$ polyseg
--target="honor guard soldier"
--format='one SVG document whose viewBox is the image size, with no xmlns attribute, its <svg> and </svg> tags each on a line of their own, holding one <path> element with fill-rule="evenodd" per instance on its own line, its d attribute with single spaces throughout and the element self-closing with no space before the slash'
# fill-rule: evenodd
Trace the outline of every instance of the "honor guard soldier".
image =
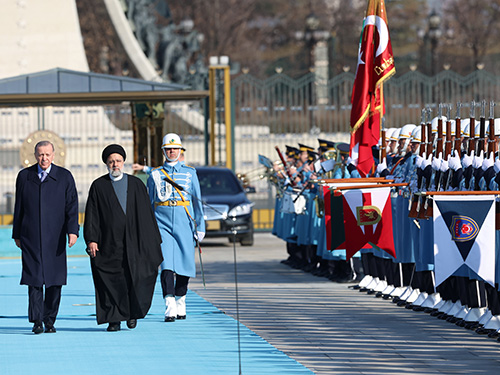
<svg viewBox="0 0 500 375">
<path fill-rule="evenodd" d="M 195 169 L 179 161 L 182 145 L 180 137 L 174 133 L 169 133 L 163 139 L 162 150 L 166 160 L 162 167 L 154 169 L 148 179 L 147 184 L 151 202 L 160 231 L 162 242 L 161 246 L 164 260 L 161 266 L 161 284 L 166 306 L 165 321 L 169 322 L 186 318 L 186 298 L 189 278 L 196 276 L 195 258 L 195 241 L 201 241 L 205 234 L 205 226 L 199 181 Z"/>
</svg>

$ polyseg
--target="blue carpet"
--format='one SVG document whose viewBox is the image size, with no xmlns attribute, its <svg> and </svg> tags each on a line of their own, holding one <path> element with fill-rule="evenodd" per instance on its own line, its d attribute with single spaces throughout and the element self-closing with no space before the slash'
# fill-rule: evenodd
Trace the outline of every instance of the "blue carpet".
<svg viewBox="0 0 500 375">
<path fill-rule="evenodd" d="M 239 374 L 237 330 L 236 321 L 193 292 L 189 292 L 187 297 L 188 315 L 186 320 L 169 323 L 163 322 L 164 304 L 158 282 L 150 314 L 144 319 L 139 321 L 136 329 L 128 330 L 123 322 L 121 332 L 106 332 L 107 325 L 97 326 L 95 318 L 94 293 L 88 258 L 73 257 L 68 259 L 68 285 L 64 286 L 59 314 L 56 323 L 57 333 L 34 335 L 31 331 L 32 326 L 27 320 L 27 287 L 19 285 L 21 266 L 20 259 L 0 259 L 0 375 L 58 374 L 99 374 L 114 375 L 135 374 L 146 375 L 156 373 L 183 375 L 188 374 Z M 313 374 L 308 369 L 275 348 L 240 323 L 242 374 Z"/>
</svg>

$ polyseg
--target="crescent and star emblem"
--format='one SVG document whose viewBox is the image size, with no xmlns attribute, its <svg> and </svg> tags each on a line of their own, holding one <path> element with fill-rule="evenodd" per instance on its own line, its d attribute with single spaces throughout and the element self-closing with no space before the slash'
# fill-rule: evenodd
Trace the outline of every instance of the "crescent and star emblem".
<svg viewBox="0 0 500 375">
<path fill-rule="evenodd" d="M 376 57 L 383 53 L 387 47 L 389 40 L 389 34 L 388 27 L 385 21 L 380 17 L 375 15 L 371 15 L 365 18 L 365 28 L 370 25 L 374 25 L 379 35 L 379 45 L 376 51 L 375 56 Z M 366 63 L 361 59 L 362 53 L 358 53 L 358 66 Z M 359 52 L 361 52 L 361 47 L 362 43 L 360 43 Z"/>
</svg>

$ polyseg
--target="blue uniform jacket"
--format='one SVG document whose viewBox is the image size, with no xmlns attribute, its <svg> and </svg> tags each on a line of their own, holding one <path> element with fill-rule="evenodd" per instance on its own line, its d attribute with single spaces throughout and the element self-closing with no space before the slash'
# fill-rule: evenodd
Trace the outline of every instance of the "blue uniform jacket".
<svg viewBox="0 0 500 375">
<path fill-rule="evenodd" d="M 161 266 L 162 270 L 171 270 L 180 275 L 191 277 L 195 277 L 196 273 L 195 260 L 195 232 L 205 232 L 205 225 L 199 180 L 194 168 L 180 162 L 173 166 L 166 164 L 153 170 L 147 181 L 148 190 L 162 239 L 162 252 L 164 260 Z M 162 168 L 170 177 L 185 190 L 179 192 L 172 188 L 172 192 L 168 199 L 170 201 L 182 201 L 180 194 L 184 197 L 184 201 L 189 202 L 187 206 L 181 205 L 174 206 L 158 205 L 161 201 L 158 195 L 158 189 L 168 188 Z M 159 180 L 160 186 L 156 186 Z"/>
</svg>

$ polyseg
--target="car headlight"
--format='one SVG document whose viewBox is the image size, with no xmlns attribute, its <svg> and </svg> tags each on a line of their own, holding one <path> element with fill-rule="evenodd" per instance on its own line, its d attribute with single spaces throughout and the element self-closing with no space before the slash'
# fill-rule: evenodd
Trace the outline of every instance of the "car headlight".
<svg viewBox="0 0 500 375">
<path fill-rule="evenodd" d="M 245 204 L 239 205 L 230 210 L 228 214 L 229 217 L 233 217 L 250 214 L 253 206 L 254 206 L 254 203 L 247 203 L 249 204 Z"/>
</svg>

